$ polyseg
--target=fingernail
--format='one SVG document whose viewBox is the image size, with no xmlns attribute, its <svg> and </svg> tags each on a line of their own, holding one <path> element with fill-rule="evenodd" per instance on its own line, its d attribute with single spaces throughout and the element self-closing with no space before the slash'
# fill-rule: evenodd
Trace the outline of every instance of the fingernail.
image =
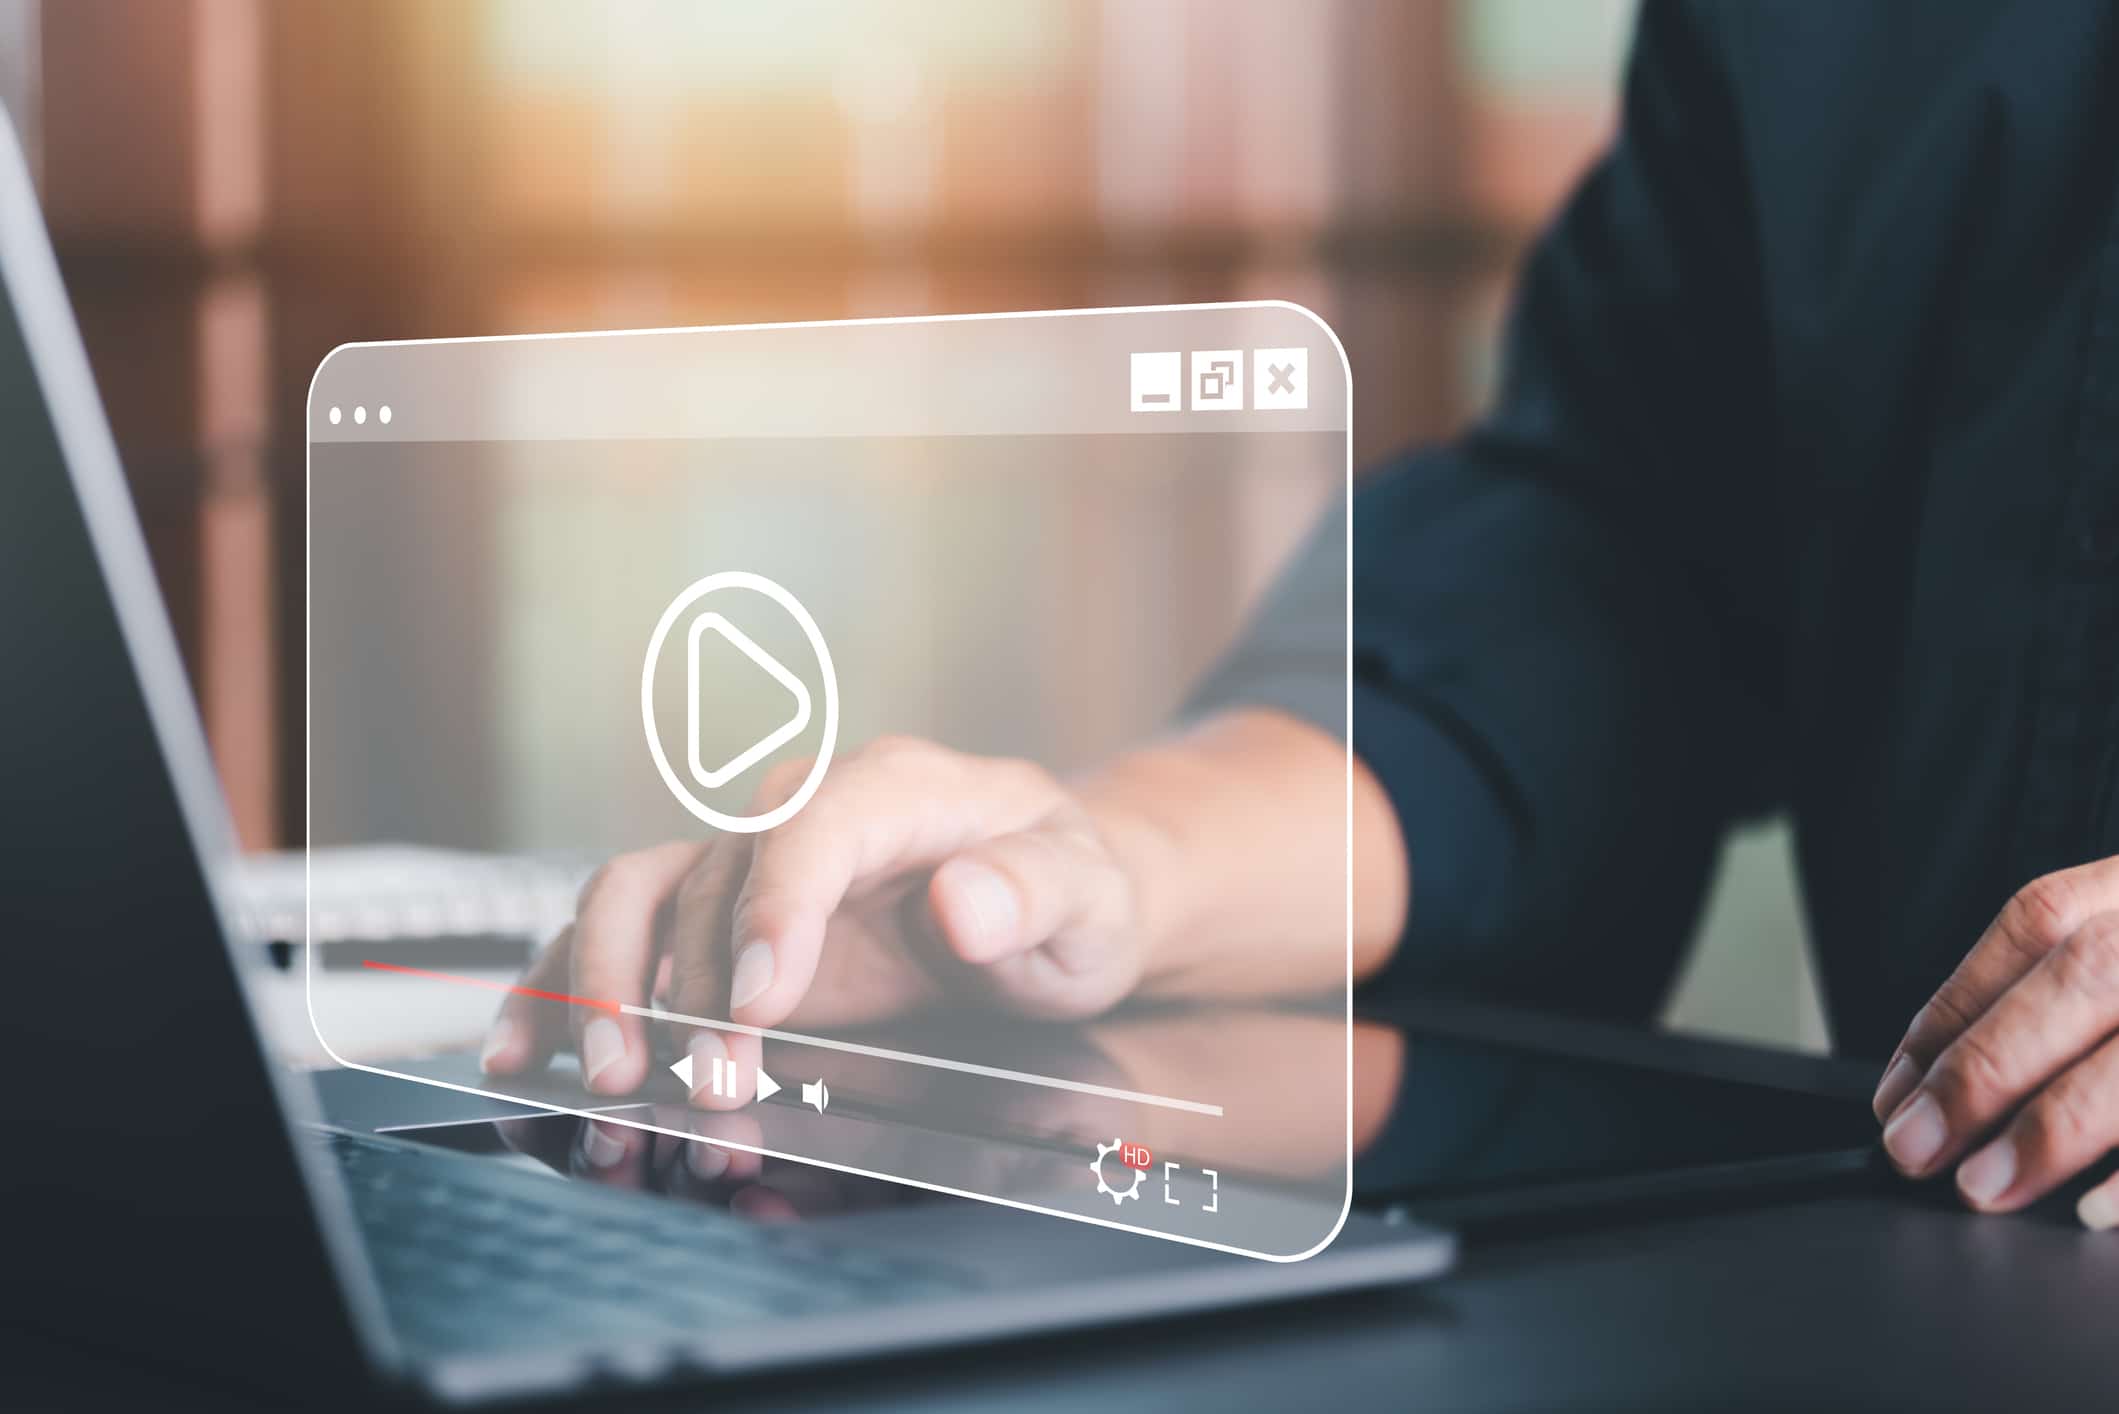
<svg viewBox="0 0 2119 1414">
<path fill-rule="evenodd" d="M 770 945 L 762 941 L 754 941 L 744 946 L 736 955 L 731 984 L 731 1008 L 740 1008 L 755 1000 L 769 988 L 774 978 L 774 959 Z"/>
<path fill-rule="evenodd" d="M 581 1147 L 584 1158 L 595 1168 L 608 1169 L 622 1160 L 627 1152 L 627 1146 L 622 1139 L 609 1133 L 597 1123 L 591 1122 L 584 1126 Z"/>
<path fill-rule="evenodd" d="M 1884 1148 L 1902 1169 L 1917 1174 L 1940 1151 L 1947 1139 L 1946 1125 L 1940 1108 L 1931 1096 L 1921 1093 L 1883 1131 Z"/>
<path fill-rule="evenodd" d="M 516 1038 L 516 1029 L 513 1023 L 505 1018 L 496 1022 L 490 1030 L 481 1050 L 479 1060 L 481 1072 L 492 1073 L 494 1057 L 512 1046 Z"/>
<path fill-rule="evenodd" d="M 582 1056 L 585 1078 L 588 1084 L 593 1085 L 604 1071 L 625 1057 L 626 1047 L 623 1031 L 616 1021 L 608 1017 L 600 1017 L 589 1022 L 583 1031 Z"/>
<path fill-rule="evenodd" d="M 1019 907 L 1015 890 L 1003 876 L 988 866 L 969 860 L 961 860 L 948 865 L 948 886 L 954 889 L 973 917 L 980 953 L 999 952 L 1011 940 L 1017 927 Z"/>
<path fill-rule="evenodd" d="M 713 1081 L 714 1063 L 718 1060 L 725 1066 L 729 1055 L 727 1047 L 718 1034 L 709 1030 L 700 1032 L 690 1044 L 689 1051 L 693 1064 L 692 1069 L 693 1083 L 691 1089 L 693 1096 L 709 1090 Z"/>
<path fill-rule="evenodd" d="M 1922 1073 L 1921 1068 L 1907 1055 L 1901 1054 L 1896 1057 L 1883 1075 L 1872 1101 L 1872 1109 L 1878 1119 L 1882 1120 L 1890 1116 L 1917 1084 Z"/>
<path fill-rule="evenodd" d="M 1975 1205 L 1985 1206 L 1999 1198 L 2013 1182 L 2017 1168 L 2016 1148 L 2012 1141 L 2004 1136 L 1990 1144 L 1960 1166 L 1957 1175 L 1957 1185 L 1961 1193 Z"/>
<path fill-rule="evenodd" d="M 726 1151 L 715 1145 L 694 1139 L 687 1146 L 686 1157 L 687 1165 L 694 1176 L 702 1180 L 714 1180 L 727 1170 L 730 1160 Z"/>
<path fill-rule="evenodd" d="M 2101 1187 L 2082 1195 L 2077 1206 L 2078 1218 L 2086 1228 L 2098 1231 L 2107 1230 L 2119 1224 L 2119 1199 Z"/>
</svg>

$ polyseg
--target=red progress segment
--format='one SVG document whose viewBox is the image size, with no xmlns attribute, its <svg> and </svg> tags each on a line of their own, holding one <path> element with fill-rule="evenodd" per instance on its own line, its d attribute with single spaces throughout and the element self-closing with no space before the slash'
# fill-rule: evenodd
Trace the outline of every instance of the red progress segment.
<svg viewBox="0 0 2119 1414">
<path fill-rule="evenodd" d="M 365 968 L 479 987 L 594 1009 L 615 1014 L 620 1013 L 620 1005 L 613 1001 L 592 999 L 519 985 L 466 976 L 438 972 L 368 959 L 364 959 L 362 964 Z"/>
</svg>

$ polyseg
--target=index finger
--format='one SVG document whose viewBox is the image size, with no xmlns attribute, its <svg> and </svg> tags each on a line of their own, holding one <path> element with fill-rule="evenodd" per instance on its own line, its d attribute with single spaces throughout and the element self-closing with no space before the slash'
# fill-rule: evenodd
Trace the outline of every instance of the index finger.
<svg viewBox="0 0 2119 1414">
<path fill-rule="evenodd" d="M 694 843 L 669 843 L 612 859 L 585 890 L 574 929 L 572 993 L 599 1005 L 580 1018 L 579 1047 L 584 1083 L 589 1089 L 606 1094 L 630 1093 L 645 1078 L 649 1057 L 645 1025 L 639 1017 L 617 1010 L 617 1006 L 646 1004 L 654 966 L 656 914 L 705 847 Z"/>
<path fill-rule="evenodd" d="M 2073 1067 L 2110 1036 L 2119 989 L 2119 914 L 2108 913 L 2093 919 L 2034 966 L 1931 1064 L 1916 1090 L 1931 1103 L 1907 1102 L 1895 1118 L 1885 1132 L 1885 1147 L 1902 1171 L 1917 1177 L 1940 1169 L 2010 1114 L 2019 1104 Z M 2034 1155 L 2026 1155 L 2025 1170 L 2036 1170 Z M 2025 1171 L 2018 1182 L 2039 1175 Z"/>
<path fill-rule="evenodd" d="M 1915 1017 L 1896 1050 L 1872 1103 L 1878 1119 L 1888 1118 L 1910 1094 L 1939 1056 L 1992 1007 L 1999 997 L 2097 913 L 2119 904 L 2119 861 L 2103 860 L 2042 876 L 2013 895 L 1968 954 Z"/>
<path fill-rule="evenodd" d="M 1001 762 L 973 761 L 925 743 L 889 741 L 866 749 L 793 820 L 758 839 L 732 917 L 731 1017 L 751 1025 L 774 1026 L 794 1012 L 815 976 L 828 920 L 860 880 L 939 863 L 971 842 L 1027 824 L 1041 807 L 1032 772 Z"/>
</svg>

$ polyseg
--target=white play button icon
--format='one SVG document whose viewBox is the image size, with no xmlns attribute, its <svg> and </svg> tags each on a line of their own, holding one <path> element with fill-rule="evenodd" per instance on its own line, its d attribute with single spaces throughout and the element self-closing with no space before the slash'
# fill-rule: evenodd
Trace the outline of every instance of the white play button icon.
<svg viewBox="0 0 2119 1414">
<path fill-rule="evenodd" d="M 720 831 L 758 833 L 790 819 L 813 796 L 832 758 L 838 727 L 837 683 L 829 651 L 814 618 L 788 590 L 762 575 L 744 571 L 722 571 L 694 581 L 667 606 L 651 633 L 641 672 L 640 699 L 643 731 L 656 770 L 677 801 L 695 817 Z M 690 772 L 689 784 L 674 768 L 658 727 L 656 681 L 661 651 L 682 619 L 707 595 L 740 590 L 770 599 L 799 627 L 811 650 L 822 687 L 822 724 L 816 752 L 802 784 L 776 807 L 755 816 L 726 814 L 692 792 L 695 787 L 711 792 L 729 785 L 804 734 L 813 717 L 810 690 L 801 677 L 720 612 L 707 610 L 690 619 L 685 632 L 683 759 Z M 766 694 L 777 709 L 770 719 L 778 724 L 722 760 L 710 761 L 701 736 L 707 720 L 730 704 L 723 700 L 702 703 L 701 653 L 709 636 L 727 646 L 746 669 L 760 671 L 780 692 Z M 710 753 L 717 758 L 731 747 L 723 741 Z M 737 693 L 737 700 L 749 700 L 747 688 Z"/>
</svg>

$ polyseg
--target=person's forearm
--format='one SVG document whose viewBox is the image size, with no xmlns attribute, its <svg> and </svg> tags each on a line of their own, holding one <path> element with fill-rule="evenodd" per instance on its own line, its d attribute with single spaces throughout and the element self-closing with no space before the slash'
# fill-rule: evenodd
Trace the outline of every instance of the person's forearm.
<svg viewBox="0 0 2119 1414">
<path fill-rule="evenodd" d="M 1314 727 L 1278 712 L 1248 708 L 1215 717 L 1185 733 L 1123 756 L 1080 782 L 1080 794 L 1133 882 L 1147 960 L 1141 990 L 1148 994 L 1247 996 L 1294 993 L 1342 984 L 1346 973 L 1348 754 L 1344 745 Z M 1352 776 L 1352 933 L 1354 974 L 1368 976 L 1386 962 L 1404 925 L 1410 903 L 1410 870 L 1396 820 L 1383 790 L 1356 758 Z"/>
</svg>

